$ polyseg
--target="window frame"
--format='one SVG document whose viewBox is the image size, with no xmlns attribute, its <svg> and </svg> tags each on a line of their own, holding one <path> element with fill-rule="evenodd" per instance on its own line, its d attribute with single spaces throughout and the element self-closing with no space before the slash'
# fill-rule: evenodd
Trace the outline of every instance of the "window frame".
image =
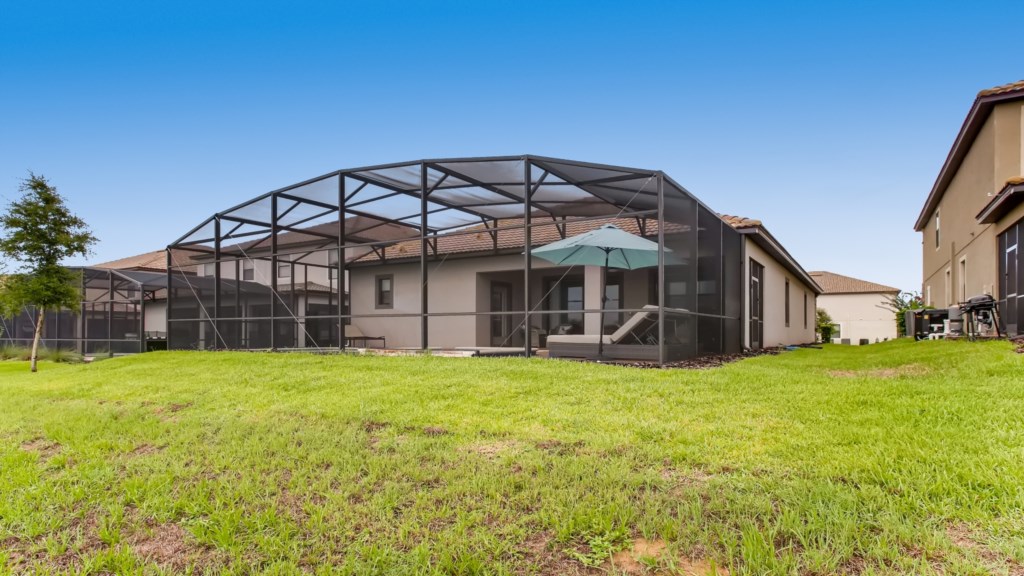
<svg viewBox="0 0 1024 576">
<path fill-rule="evenodd" d="M 379 274 L 375 276 L 374 284 L 375 286 L 375 309 L 394 309 L 394 304 L 395 287 L 394 278 L 394 274 Z M 387 292 L 389 295 L 389 301 L 385 303 L 382 300 L 383 291 L 381 289 L 382 280 L 389 280 L 389 288 Z"/>
<path fill-rule="evenodd" d="M 808 327 L 808 295 L 805 289 L 803 293 L 803 328 L 806 330 Z"/>
<path fill-rule="evenodd" d="M 791 325 L 791 313 L 790 290 L 790 280 L 787 276 L 785 279 L 785 290 L 784 294 L 785 306 L 785 327 L 789 328 Z"/>
<path fill-rule="evenodd" d="M 243 281 L 255 281 L 255 262 L 249 259 L 244 259 L 241 263 L 241 276 Z"/>
<path fill-rule="evenodd" d="M 290 256 L 279 256 L 277 260 L 277 271 L 276 269 L 277 278 L 291 278 L 293 274 L 293 262 Z M 283 267 L 287 270 L 287 274 L 282 274 Z"/>
</svg>

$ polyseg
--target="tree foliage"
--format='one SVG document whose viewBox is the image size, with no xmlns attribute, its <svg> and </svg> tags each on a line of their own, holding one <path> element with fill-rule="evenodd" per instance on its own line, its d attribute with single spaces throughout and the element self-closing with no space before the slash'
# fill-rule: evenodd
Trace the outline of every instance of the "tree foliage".
<svg viewBox="0 0 1024 576">
<path fill-rule="evenodd" d="M 817 308 L 816 313 L 816 331 L 820 336 L 821 341 L 825 343 L 831 342 L 833 333 L 835 329 L 835 323 L 827 311 L 821 308 Z"/>
<path fill-rule="evenodd" d="M 901 336 L 905 334 L 905 311 L 912 310 L 928 309 L 932 307 L 925 304 L 921 294 L 917 292 L 905 291 L 892 295 L 886 295 L 883 303 L 877 306 L 883 309 L 888 310 L 894 313 L 897 326 L 897 334 Z"/>
<path fill-rule="evenodd" d="M 18 272 L 5 275 L 0 283 L 0 314 L 8 316 L 19 313 L 26 306 L 33 306 L 37 312 L 37 325 L 33 344 L 32 367 L 34 372 L 45 311 L 66 308 L 76 310 L 81 299 L 76 281 L 77 275 L 60 264 L 65 258 L 76 256 L 87 256 L 96 239 L 83 219 L 73 214 L 58 191 L 43 176 L 30 173 L 20 186 L 21 197 L 10 204 L 0 218 L 0 255 L 17 263 Z"/>
</svg>

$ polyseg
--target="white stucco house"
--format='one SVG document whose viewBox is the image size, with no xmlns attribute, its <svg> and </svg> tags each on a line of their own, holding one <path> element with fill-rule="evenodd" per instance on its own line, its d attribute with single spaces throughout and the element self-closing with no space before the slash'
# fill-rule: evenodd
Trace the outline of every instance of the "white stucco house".
<svg viewBox="0 0 1024 576">
<path fill-rule="evenodd" d="M 818 300 L 818 307 L 824 309 L 831 317 L 838 328 L 833 335 L 833 342 L 854 345 L 873 343 L 897 338 L 897 326 L 893 311 L 885 306 L 889 298 L 898 294 L 900 290 L 893 287 L 825 271 L 811 271 L 810 275 L 823 291 Z"/>
</svg>

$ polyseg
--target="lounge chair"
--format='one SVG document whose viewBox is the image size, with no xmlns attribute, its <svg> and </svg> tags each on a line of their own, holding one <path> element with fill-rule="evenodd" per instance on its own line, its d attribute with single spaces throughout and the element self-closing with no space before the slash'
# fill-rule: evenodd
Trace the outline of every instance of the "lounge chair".
<svg viewBox="0 0 1024 576">
<path fill-rule="evenodd" d="M 386 348 L 386 338 L 382 336 L 366 336 L 355 324 L 347 324 L 345 328 L 346 347 L 357 347 L 368 348 L 367 341 L 377 341 L 381 342 L 381 348 Z M 361 342 L 362 346 L 356 346 L 355 342 Z"/>
<path fill-rule="evenodd" d="M 658 361 L 658 334 L 657 329 L 658 307 L 654 305 L 645 305 L 641 311 L 634 314 L 620 327 L 613 334 L 600 336 L 595 334 L 557 335 L 547 336 L 547 347 L 551 358 L 565 358 L 598 359 L 598 346 L 599 338 L 603 338 L 603 355 L 604 359 L 654 361 Z M 682 356 L 684 346 L 675 338 L 674 329 L 670 330 L 666 326 L 667 358 L 677 358 Z M 673 309 L 672 312 L 686 312 Z"/>
</svg>

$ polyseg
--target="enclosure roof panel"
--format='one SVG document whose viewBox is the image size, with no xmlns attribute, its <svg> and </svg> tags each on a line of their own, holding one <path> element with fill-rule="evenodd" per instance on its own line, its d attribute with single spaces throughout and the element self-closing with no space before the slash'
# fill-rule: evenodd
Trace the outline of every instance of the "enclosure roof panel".
<svg viewBox="0 0 1024 576">
<path fill-rule="evenodd" d="M 362 219 L 363 235 L 356 226 L 346 226 L 346 238 L 365 242 L 392 241 L 424 233 L 436 233 L 487 221 L 522 216 L 528 189 L 532 197 L 530 211 L 538 216 L 593 217 L 600 216 L 614 217 L 626 211 L 652 210 L 657 208 L 658 171 L 521 154 L 521 156 L 438 158 L 338 170 L 258 196 L 216 214 L 171 244 L 172 247 L 210 246 L 219 239 L 222 249 L 227 243 L 245 249 L 247 245 L 264 247 L 257 238 L 257 228 L 265 227 L 268 234 L 272 223 L 277 222 L 278 243 L 311 241 L 303 237 L 306 232 L 338 234 L 337 214 L 333 214 L 334 226 L 322 222 L 332 217 L 331 211 Z M 665 194 L 693 197 L 669 178 L 665 179 Z M 421 189 L 426 191 L 426 210 L 422 207 Z M 253 239 L 240 242 L 234 239 L 248 235 Z"/>
</svg>

